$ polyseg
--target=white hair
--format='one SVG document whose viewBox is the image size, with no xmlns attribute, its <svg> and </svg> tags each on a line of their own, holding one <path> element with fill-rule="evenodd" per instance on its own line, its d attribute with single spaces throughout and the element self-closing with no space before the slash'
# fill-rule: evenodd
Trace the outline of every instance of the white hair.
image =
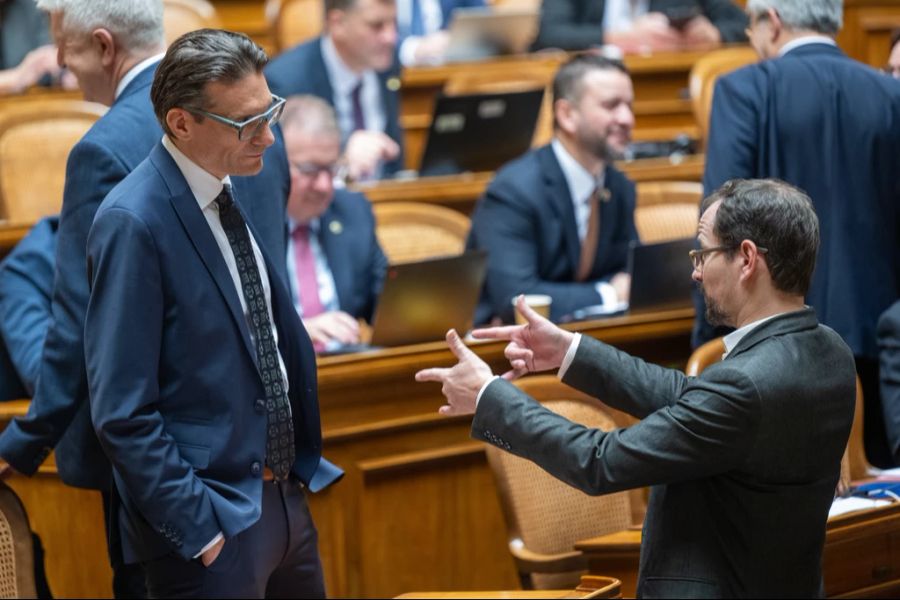
<svg viewBox="0 0 900 600">
<path fill-rule="evenodd" d="M 748 0 L 746 7 L 748 13 L 759 15 L 764 13 L 770 8 L 774 9 L 778 14 L 781 21 L 790 30 L 806 30 L 829 35 L 838 33 L 843 25 L 843 0 Z"/>
<path fill-rule="evenodd" d="M 107 29 L 126 52 L 132 52 L 153 49 L 164 45 L 163 22 L 163 8 L 161 0 L 36 0 L 38 8 L 50 12 L 60 13 L 64 30 L 76 33 L 88 33 L 98 28 Z"/>
</svg>

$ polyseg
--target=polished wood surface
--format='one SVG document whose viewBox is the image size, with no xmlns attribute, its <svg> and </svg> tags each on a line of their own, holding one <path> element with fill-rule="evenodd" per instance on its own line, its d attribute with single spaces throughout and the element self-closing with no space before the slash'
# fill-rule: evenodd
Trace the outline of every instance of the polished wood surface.
<svg viewBox="0 0 900 600">
<path fill-rule="evenodd" d="M 484 445 L 469 438 L 470 417 L 445 418 L 436 413 L 443 400 L 437 384 L 417 384 L 412 375 L 425 366 L 451 366 L 455 359 L 443 341 L 320 359 L 318 381 L 325 454 L 347 472 L 343 480 L 323 493 L 310 495 L 310 504 L 317 527 L 329 595 L 340 597 L 389 597 L 412 590 L 512 590 L 518 588 L 518 578 L 506 545 L 505 529 L 494 484 L 486 462 Z M 51 460 L 32 478 L 14 476 L 10 482 L 22 498 L 36 531 L 41 535 L 47 554 L 48 578 L 57 597 L 107 597 L 111 596 L 99 494 L 63 486 Z M 694 312 L 685 309 L 588 322 L 569 326 L 655 362 L 682 367 L 687 357 Z M 506 367 L 502 342 L 475 342 L 470 346 L 498 372 Z M 0 422 L 26 411 L 27 402 L 1 404 Z"/>
<path fill-rule="evenodd" d="M 364 192 L 372 203 L 391 202 L 423 202 L 451 208 L 470 216 L 476 203 L 493 178 L 493 172 L 479 172 L 447 176 L 427 177 L 376 181 L 355 185 L 354 189 Z M 659 181 L 678 181 L 699 182 L 702 178 L 704 159 L 703 155 L 690 155 L 673 162 L 667 158 L 640 159 L 628 162 L 620 161 L 615 165 L 636 183 Z"/>
<path fill-rule="evenodd" d="M 900 503 L 888 506 L 842 515 L 828 520 L 826 527 L 826 538 L 823 556 L 823 571 L 826 596 L 840 598 L 888 598 L 900 595 Z M 641 531 L 630 531 L 601 536 L 580 542 L 574 546 L 588 556 L 589 572 L 619 578 L 622 582 L 622 595 L 629 598 L 635 594 L 638 571 Z"/>
</svg>

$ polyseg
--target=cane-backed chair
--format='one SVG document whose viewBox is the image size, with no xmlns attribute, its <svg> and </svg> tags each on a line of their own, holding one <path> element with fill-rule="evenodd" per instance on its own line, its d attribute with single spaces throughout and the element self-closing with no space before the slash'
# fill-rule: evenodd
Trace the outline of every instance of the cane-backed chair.
<svg viewBox="0 0 900 600">
<path fill-rule="evenodd" d="M 470 227 L 470 219 L 463 214 L 445 207 L 420 202 L 380 202 L 372 205 L 376 221 L 376 234 L 383 251 L 391 264 L 416 261 L 435 257 L 456 255 L 464 251 L 466 238 Z"/>
</svg>

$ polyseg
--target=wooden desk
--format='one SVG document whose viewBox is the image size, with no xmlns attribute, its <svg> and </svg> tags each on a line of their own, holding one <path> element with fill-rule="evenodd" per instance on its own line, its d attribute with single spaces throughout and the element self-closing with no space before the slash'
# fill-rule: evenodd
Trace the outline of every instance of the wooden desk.
<svg viewBox="0 0 900 600">
<path fill-rule="evenodd" d="M 401 79 L 400 123 L 405 132 L 406 156 L 406 168 L 418 168 L 437 95 L 442 91 L 447 81 L 459 75 L 475 73 L 480 77 L 508 80 L 511 73 L 529 73 L 529 79 L 545 79 L 549 85 L 560 64 L 569 57 L 566 53 L 537 53 L 469 63 L 458 63 L 433 67 L 404 68 Z M 696 139 L 700 134 L 692 112 L 687 89 L 689 72 L 693 65 L 704 53 L 700 52 L 659 53 L 651 56 L 627 56 L 625 62 L 631 72 L 635 94 L 634 110 L 636 119 L 634 137 L 638 140 L 672 139 L 682 133 Z"/>
<path fill-rule="evenodd" d="M 826 596 L 840 598 L 891 598 L 900 594 L 900 503 L 889 506 L 844 515 L 828 520 L 826 528 L 826 538 L 823 556 L 823 568 Z M 587 555 L 590 573 L 607 575 L 621 579 L 623 597 L 634 597 L 636 588 L 641 538 L 641 531 L 624 531 L 579 542 L 575 547 Z"/>
<path fill-rule="evenodd" d="M 506 529 L 482 444 L 469 438 L 469 417 L 444 418 L 436 413 L 443 400 L 437 384 L 416 384 L 412 376 L 420 367 L 453 365 L 453 356 L 442 341 L 354 355 L 327 357 L 319 360 L 318 381 L 325 454 L 347 472 L 343 480 L 325 492 L 311 496 L 310 505 L 316 521 L 329 595 L 340 597 L 390 597 L 410 590 L 433 589 L 447 590 L 516 589 L 519 581 L 506 545 Z M 63 486 L 50 459 L 33 479 L 13 475 L 10 483 L 23 499 L 34 529 L 41 535 L 46 550 L 48 579 L 56 597 L 111 597 L 99 494 Z M 690 352 L 689 341 L 694 311 L 686 309 L 579 324 L 573 328 L 656 362 L 682 367 Z M 498 371 L 505 366 L 502 342 L 472 343 L 472 348 Z M 28 402 L 1 404 L 0 423 L 25 412 Z"/>
<path fill-rule="evenodd" d="M 428 177 L 404 180 L 384 180 L 358 185 L 354 188 L 364 193 L 373 203 L 384 202 L 410 201 L 437 204 L 457 210 L 467 215 L 471 215 L 473 208 L 493 177 L 493 172 L 478 172 L 450 176 Z M 635 182 L 672 180 L 691 181 L 701 181 L 703 172 L 704 162 L 704 155 L 691 155 L 674 164 L 667 158 L 642 159 L 629 162 L 619 162 L 616 166 Z"/>
</svg>

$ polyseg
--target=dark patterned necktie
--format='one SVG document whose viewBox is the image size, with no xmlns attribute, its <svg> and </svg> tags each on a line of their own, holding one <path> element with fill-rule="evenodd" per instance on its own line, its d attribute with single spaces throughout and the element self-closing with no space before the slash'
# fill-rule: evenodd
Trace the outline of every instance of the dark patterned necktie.
<svg viewBox="0 0 900 600">
<path fill-rule="evenodd" d="M 265 389 L 267 412 L 267 429 L 266 460 L 276 479 L 282 480 L 288 477 L 295 458 L 294 434 L 290 408 L 269 316 L 260 274 L 245 221 L 232 200 L 229 186 L 225 186 L 215 200 L 219 212 L 220 220 L 235 259 L 244 298 L 249 315 L 248 324 L 255 340 L 257 364 Z"/>
</svg>

